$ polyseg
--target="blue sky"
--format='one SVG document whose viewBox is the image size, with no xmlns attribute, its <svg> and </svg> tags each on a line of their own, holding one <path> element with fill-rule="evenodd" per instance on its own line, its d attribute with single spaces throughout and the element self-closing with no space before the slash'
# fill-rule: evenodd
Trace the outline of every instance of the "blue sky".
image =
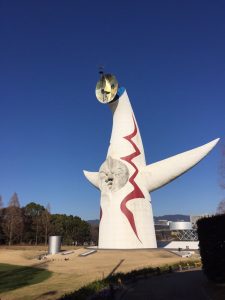
<svg viewBox="0 0 225 300">
<path fill-rule="evenodd" d="M 138 122 L 144 144 L 147 162 L 154 162 L 201 145 L 219 136 L 223 140 L 199 165 L 172 183 L 152 194 L 153 211 L 155 215 L 174 213 L 196 214 L 203 213 L 213 213 L 224 194 L 219 185 L 219 167 L 221 159 L 221 146 L 224 142 L 225 122 L 225 1 L 117 1 L 110 2 L 100 1 L 0 1 L 0 175 L 0 193 L 6 206 L 13 192 L 18 192 L 21 206 L 33 201 L 45 205 L 50 202 L 52 212 L 78 215 L 85 219 L 98 218 L 100 194 L 85 179 L 82 173 L 83 169 L 94 171 L 98 169 L 105 158 L 110 137 L 112 121 L 111 113 L 108 107 L 99 103 L 95 97 L 95 86 L 98 79 L 98 66 L 103 64 L 106 71 L 116 75 L 120 84 L 126 87 Z"/>
</svg>

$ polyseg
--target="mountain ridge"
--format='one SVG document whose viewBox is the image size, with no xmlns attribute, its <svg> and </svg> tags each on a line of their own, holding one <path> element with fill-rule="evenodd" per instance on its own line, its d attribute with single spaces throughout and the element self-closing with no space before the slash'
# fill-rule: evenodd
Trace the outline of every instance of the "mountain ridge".
<svg viewBox="0 0 225 300">
<path fill-rule="evenodd" d="M 169 215 L 155 216 L 154 217 L 154 222 L 161 220 L 166 220 L 175 222 L 178 221 L 184 221 L 188 222 L 190 221 L 190 217 L 189 215 L 177 214 L 167 214 Z M 93 220 L 89 220 L 85 221 L 92 225 L 99 225 L 99 219 L 94 219 Z"/>
</svg>

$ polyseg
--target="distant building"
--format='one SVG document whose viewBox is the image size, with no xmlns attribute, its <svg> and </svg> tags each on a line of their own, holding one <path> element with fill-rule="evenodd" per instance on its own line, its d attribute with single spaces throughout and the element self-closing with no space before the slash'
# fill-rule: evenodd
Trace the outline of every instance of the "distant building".
<svg viewBox="0 0 225 300">
<path fill-rule="evenodd" d="M 160 225 L 169 226 L 169 222 L 171 221 L 165 220 L 156 220 L 155 223 L 155 225 Z"/>
<path fill-rule="evenodd" d="M 170 238 L 172 238 L 170 233 L 169 226 L 170 221 L 166 220 L 156 220 L 154 224 L 156 236 L 157 241 L 167 241 L 172 239 Z"/>
<path fill-rule="evenodd" d="M 175 240 L 184 241 L 197 241 L 198 239 L 197 232 L 195 228 L 194 229 L 191 222 L 184 222 L 180 221 L 178 222 L 170 222 L 170 226 L 169 227 L 171 231 L 171 235 L 175 237 Z"/>
</svg>

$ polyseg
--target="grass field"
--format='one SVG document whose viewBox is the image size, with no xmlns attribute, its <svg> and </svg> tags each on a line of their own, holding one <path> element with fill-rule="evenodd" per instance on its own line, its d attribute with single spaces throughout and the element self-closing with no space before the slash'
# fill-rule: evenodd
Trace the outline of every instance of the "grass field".
<svg viewBox="0 0 225 300">
<path fill-rule="evenodd" d="M 1 293 L 17 289 L 26 286 L 36 284 L 48 279 L 51 275 L 53 273 L 49 271 L 44 269 L 31 267 L 22 266 L 5 264 L 0 264 L 0 293 Z"/>
<path fill-rule="evenodd" d="M 154 267 L 186 260 L 179 257 L 163 249 L 145 250 L 133 250 L 129 251 L 123 250 L 101 250 L 94 254 L 86 257 L 81 257 L 78 255 L 88 250 L 82 248 L 74 249 L 74 253 L 67 255 L 50 255 L 46 261 L 40 261 L 36 258 L 47 250 L 42 247 L 6 247 L 0 247 L 0 263 L 15 265 L 22 267 L 17 269 L 18 278 L 25 284 L 18 284 L 13 272 L 9 272 L 7 276 L 7 282 L 16 281 L 10 288 L 3 282 L 0 298 L 6 300 L 35 300 L 57 299 L 64 294 L 75 290 L 86 284 L 98 279 L 106 277 L 113 272 L 127 272 L 132 270 L 150 266 Z M 26 267 L 30 267 L 34 268 L 34 272 L 25 271 Z M 48 278 L 45 271 L 53 272 Z M 40 273 L 35 272 L 36 268 L 40 269 Z M 67 248 L 71 250 L 71 246 Z M 25 277 L 24 282 L 22 277 Z"/>
</svg>

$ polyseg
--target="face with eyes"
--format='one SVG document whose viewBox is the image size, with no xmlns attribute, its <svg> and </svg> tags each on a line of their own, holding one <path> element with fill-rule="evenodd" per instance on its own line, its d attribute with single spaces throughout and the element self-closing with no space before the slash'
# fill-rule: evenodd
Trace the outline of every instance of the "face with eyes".
<svg viewBox="0 0 225 300">
<path fill-rule="evenodd" d="M 129 173 L 128 169 L 125 164 L 120 161 L 116 159 L 113 159 L 109 156 L 106 160 L 101 166 L 99 172 L 99 186 L 102 192 L 103 191 L 108 191 L 115 192 L 122 188 L 127 182 L 129 177 Z"/>
</svg>

